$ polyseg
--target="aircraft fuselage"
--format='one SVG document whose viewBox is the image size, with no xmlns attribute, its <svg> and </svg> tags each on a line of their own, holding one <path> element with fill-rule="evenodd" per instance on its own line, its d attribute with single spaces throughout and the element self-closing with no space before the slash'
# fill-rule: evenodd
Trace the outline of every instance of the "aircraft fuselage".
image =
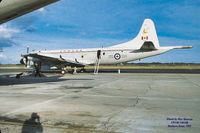
<svg viewBox="0 0 200 133">
<path fill-rule="evenodd" d="M 36 52 L 40 55 L 55 58 L 69 59 L 72 61 L 78 62 L 79 63 L 92 65 L 95 64 L 96 61 L 98 57 L 99 52 L 97 51 L 100 51 L 100 64 L 117 64 L 119 63 L 132 61 L 148 57 L 161 54 L 171 50 L 171 48 L 163 48 L 152 51 L 139 51 L 135 49 L 122 49 L 104 48 L 95 49 L 78 49 L 60 50 L 44 51 L 40 51 Z"/>
</svg>

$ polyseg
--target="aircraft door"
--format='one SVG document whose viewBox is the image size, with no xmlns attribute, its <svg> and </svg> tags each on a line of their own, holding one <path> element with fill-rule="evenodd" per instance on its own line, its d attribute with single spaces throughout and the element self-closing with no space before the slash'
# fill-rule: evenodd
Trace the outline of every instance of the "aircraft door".
<svg viewBox="0 0 200 133">
<path fill-rule="evenodd" d="M 100 59 L 101 57 L 101 50 L 98 50 L 97 53 L 97 59 Z"/>
</svg>

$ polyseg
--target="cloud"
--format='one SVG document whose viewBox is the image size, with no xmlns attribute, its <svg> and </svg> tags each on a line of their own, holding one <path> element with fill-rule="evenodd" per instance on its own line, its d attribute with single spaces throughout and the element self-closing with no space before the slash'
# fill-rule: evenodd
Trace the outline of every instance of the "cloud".
<svg viewBox="0 0 200 133">
<path fill-rule="evenodd" d="M 13 20 L 8 23 L 9 25 L 9 26 L 13 27 L 17 27 L 16 28 L 21 30 L 22 31 L 29 31 L 29 30 L 34 28 L 35 30 L 37 26 L 35 25 L 34 25 L 39 19 L 39 18 L 38 14 L 33 13 L 29 13 L 31 14 L 28 14 L 24 16 L 17 18 Z"/>
<path fill-rule="evenodd" d="M 9 38 L 0 38 L 0 49 L 1 49 L 5 47 L 11 47 L 11 46 L 16 44 L 14 40 Z"/>
<path fill-rule="evenodd" d="M 28 32 L 32 33 L 38 31 L 38 30 L 39 29 L 34 26 L 28 26 L 30 27 L 26 27 L 28 28 L 24 30 L 27 32 Z"/>
<path fill-rule="evenodd" d="M 7 62 L 8 59 L 7 56 L 1 53 L 0 56 L 0 64 L 3 62 Z"/>
<path fill-rule="evenodd" d="M 16 45 L 16 43 L 14 39 L 14 35 L 20 33 L 20 30 L 15 28 L 8 27 L 7 25 L 1 25 L 0 28 L 0 49 L 4 48 L 5 47 L 11 47 L 12 45 Z"/>
<path fill-rule="evenodd" d="M 10 38 L 14 35 L 12 34 L 18 33 L 21 31 L 19 29 L 11 28 L 6 25 L 0 25 L 0 38 Z"/>
<path fill-rule="evenodd" d="M 7 58 L 5 55 L 1 54 L 0 53 L 0 58 L 5 59 Z"/>
</svg>

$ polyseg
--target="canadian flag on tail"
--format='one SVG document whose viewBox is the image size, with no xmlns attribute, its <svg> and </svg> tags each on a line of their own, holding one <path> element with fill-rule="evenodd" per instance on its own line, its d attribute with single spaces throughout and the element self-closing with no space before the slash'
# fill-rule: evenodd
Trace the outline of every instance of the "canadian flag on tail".
<svg viewBox="0 0 200 133">
<path fill-rule="evenodd" d="M 148 40 L 148 36 L 143 36 L 142 35 L 141 40 Z"/>
</svg>

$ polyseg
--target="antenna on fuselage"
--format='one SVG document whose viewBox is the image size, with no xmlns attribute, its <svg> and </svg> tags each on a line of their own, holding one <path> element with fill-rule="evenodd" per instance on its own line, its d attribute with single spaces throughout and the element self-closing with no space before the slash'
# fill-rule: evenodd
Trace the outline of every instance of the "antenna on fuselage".
<svg viewBox="0 0 200 133">
<path fill-rule="evenodd" d="M 27 55 L 29 52 L 29 46 L 27 44 Z"/>
</svg>

